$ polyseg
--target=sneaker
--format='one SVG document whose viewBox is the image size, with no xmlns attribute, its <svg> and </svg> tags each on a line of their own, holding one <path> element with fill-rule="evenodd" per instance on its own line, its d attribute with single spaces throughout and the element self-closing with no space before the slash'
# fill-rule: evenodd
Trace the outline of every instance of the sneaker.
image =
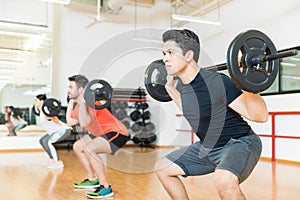
<svg viewBox="0 0 300 200">
<path fill-rule="evenodd" d="M 98 179 L 91 181 L 88 179 L 83 180 L 85 181 L 74 183 L 74 187 L 76 188 L 83 189 L 88 189 L 100 187 L 100 185 Z"/>
<path fill-rule="evenodd" d="M 60 161 L 55 162 L 57 161 L 52 162 L 51 164 L 47 165 L 47 168 L 52 169 L 57 169 L 65 167 L 64 166 L 63 162 L 59 160 Z"/>
<path fill-rule="evenodd" d="M 101 186 L 96 189 L 96 190 L 92 192 L 89 192 L 85 195 L 89 198 L 94 199 L 99 198 L 103 198 L 110 197 L 114 195 L 114 191 L 113 193 L 112 188 L 110 185 L 109 188 L 105 188 L 102 184 Z"/>
</svg>

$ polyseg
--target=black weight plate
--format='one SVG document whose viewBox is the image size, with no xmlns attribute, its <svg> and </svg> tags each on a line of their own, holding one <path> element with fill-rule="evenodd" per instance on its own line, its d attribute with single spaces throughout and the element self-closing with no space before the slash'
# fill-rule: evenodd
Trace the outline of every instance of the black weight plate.
<svg viewBox="0 0 300 200">
<path fill-rule="evenodd" d="M 145 125 L 145 130 L 150 131 L 155 131 L 155 127 L 154 123 L 150 122 L 146 124 Z"/>
<path fill-rule="evenodd" d="M 56 99 L 52 98 L 49 98 L 45 100 L 42 106 L 42 110 L 43 112 L 46 116 L 51 117 L 58 116 L 59 112 L 60 114 L 61 108 L 61 102 Z"/>
<path fill-rule="evenodd" d="M 164 62 L 160 59 L 161 60 L 156 60 L 151 63 L 147 68 L 144 75 L 144 83 L 147 90 L 151 97 L 152 97 L 156 100 L 163 102 L 167 102 L 172 100 L 165 88 L 165 85 L 167 81 L 166 76 L 167 78 L 167 71 L 166 71 Z"/>
<path fill-rule="evenodd" d="M 142 115 L 140 111 L 138 110 L 134 110 L 134 111 L 130 113 L 130 117 L 132 121 L 136 121 L 140 119 Z"/>
<path fill-rule="evenodd" d="M 240 86 L 243 90 L 255 93 L 261 92 L 269 88 L 274 82 L 278 73 L 279 67 L 279 60 L 273 60 L 257 64 L 252 63 L 253 58 L 263 55 L 267 55 L 276 54 L 277 51 L 273 43 L 268 36 L 261 32 L 257 30 L 250 30 L 240 34 L 233 40 L 229 46 L 227 53 L 227 57 L 228 71 L 231 77 L 236 84 Z M 239 57 L 241 57 L 242 63 L 242 67 L 240 67 L 239 61 Z"/>
<path fill-rule="evenodd" d="M 111 104 L 113 90 L 109 83 L 108 83 L 105 81 L 100 79 L 97 79 L 90 81 L 86 86 L 84 90 L 84 98 L 87 105 L 95 109 L 99 109 L 108 108 L 112 105 Z"/>
</svg>

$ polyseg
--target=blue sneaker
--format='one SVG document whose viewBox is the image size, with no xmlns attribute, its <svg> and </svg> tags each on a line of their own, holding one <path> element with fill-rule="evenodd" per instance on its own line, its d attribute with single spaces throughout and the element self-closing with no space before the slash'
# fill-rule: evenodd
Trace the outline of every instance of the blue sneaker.
<svg viewBox="0 0 300 200">
<path fill-rule="evenodd" d="M 92 199 L 103 198 L 110 197 L 114 195 L 114 194 L 112 190 L 112 186 L 109 186 L 109 188 L 105 188 L 103 185 L 99 185 L 101 186 L 96 189 L 96 190 L 92 192 L 88 192 L 86 195 L 87 197 Z"/>
</svg>

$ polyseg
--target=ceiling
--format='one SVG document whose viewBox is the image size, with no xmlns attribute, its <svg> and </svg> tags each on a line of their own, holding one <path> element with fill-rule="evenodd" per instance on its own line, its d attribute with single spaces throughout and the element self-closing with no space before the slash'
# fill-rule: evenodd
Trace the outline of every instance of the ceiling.
<svg viewBox="0 0 300 200">
<path fill-rule="evenodd" d="M 20 85 L 25 84 L 38 85 L 51 84 L 50 76 L 52 63 L 52 38 L 51 33 L 45 31 L 49 22 L 49 13 L 48 5 L 45 1 L 27 0 L 1 0 L 0 5 L 0 90 L 7 84 L 16 84 Z M 177 14 L 199 16 L 203 15 L 231 0 L 172 0 L 172 12 Z M 71 9 L 84 9 L 88 7 L 87 12 L 96 10 L 97 6 L 97 0 L 72 0 L 68 7 Z M 123 6 L 129 5 L 146 6 L 155 6 L 156 0 L 127 0 Z M 115 0 L 103 0 L 102 4 L 103 8 L 107 5 L 108 1 L 117 1 Z M 184 22 L 174 21 L 179 25 Z M 34 14 L 31 10 L 35 10 Z"/>
</svg>

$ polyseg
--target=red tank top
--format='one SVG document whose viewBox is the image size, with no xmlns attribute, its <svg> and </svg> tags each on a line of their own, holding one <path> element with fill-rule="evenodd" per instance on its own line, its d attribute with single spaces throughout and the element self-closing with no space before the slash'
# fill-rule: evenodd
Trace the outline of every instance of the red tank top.
<svg viewBox="0 0 300 200">
<path fill-rule="evenodd" d="M 84 127 L 85 129 L 95 136 L 99 136 L 111 132 L 116 132 L 126 136 L 128 136 L 128 131 L 125 125 L 119 120 L 114 116 L 112 114 L 109 110 L 105 108 L 100 110 L 94 109 L 88 106 L 87 105 L 89 115 L 90 115 L 92 121 L 91 122 L 88 126 Z M 79 104 L 77 104 L 73 110 L 71 114 L 71 117 L 79 121 Z"/>
</svg>

